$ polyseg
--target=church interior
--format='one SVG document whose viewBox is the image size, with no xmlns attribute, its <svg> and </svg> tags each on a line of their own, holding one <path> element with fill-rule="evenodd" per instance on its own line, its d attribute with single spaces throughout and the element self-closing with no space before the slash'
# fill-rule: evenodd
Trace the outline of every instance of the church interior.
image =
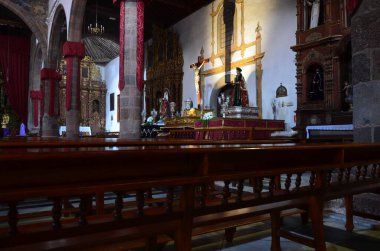
<svg viewBox="0 0 380 251">
<path fill-rule="evenodd" d="M 0 250 L 253 250 L 380 250 L 380 100 L 377 95 L 380 91 L 380 2 L 370 0 L 13 0 L 0 0 Z"/>
</svg>

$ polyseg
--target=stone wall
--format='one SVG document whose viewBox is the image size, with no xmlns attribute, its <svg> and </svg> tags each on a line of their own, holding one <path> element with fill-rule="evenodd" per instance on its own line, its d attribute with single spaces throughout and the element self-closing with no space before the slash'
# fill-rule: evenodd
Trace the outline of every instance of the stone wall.
<svg viewBox="0 0 380 251">
<path fill-rule="evenodd" d="M 380 10 L 380 1 L 364 0 L 352 19 L 352 29 L 353 79 L 353 105 L 354 141 L 362 143 L 373 142 L 380 142 L 380 88 L 380 20 L 379 16 Z"/>
</svg>

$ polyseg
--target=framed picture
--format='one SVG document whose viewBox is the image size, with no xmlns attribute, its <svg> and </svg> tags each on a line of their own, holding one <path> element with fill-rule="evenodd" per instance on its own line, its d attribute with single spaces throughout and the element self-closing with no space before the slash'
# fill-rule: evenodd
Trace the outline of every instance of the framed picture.
<svg viewBox="0 0 380 251">
<path fill-rule="evenodd" d="M 117 122 L 120 122 L 120 95 L 121 94 L 117 95 Z"/>
<path fill-rule="evenodd" d="M 111 93 L 110 96 L 110 111 L 114 111 L 114 106 L 115 102 L 114 98 L 115 94 L 113 93 Z"/>
</svg>

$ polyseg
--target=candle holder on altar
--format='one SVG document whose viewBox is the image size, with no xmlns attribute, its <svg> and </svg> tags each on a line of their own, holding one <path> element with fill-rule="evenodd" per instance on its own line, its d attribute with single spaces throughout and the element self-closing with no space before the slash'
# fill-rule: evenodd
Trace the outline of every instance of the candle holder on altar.
<svg viewBox="0 0 380 251">
<path fill-rule="evenodd" d="M 176 103 L 174 102 L 170 102 L 170 108 L 171 118 L 174 118 L 175 117 L 175 113 Z"/>
<path fill-rule="evenodd" d="M 151 112 L 151 116 L 153 117 L 153 124 L 156 120 L 156 116 L 157 118 L 158 113 L 154 108 Z"/>
<path fill-rule="evenodd" d="M 226 97 L 224 93 L 220 93 L 222 94 L 218 97 L 218 104 L 220 105 L 221 109 L 220 114 L 221 114 L 223 118 L 225 118 L 227 110 L 229 105 L 230 99 L 230 97 Z"/>
</svg>

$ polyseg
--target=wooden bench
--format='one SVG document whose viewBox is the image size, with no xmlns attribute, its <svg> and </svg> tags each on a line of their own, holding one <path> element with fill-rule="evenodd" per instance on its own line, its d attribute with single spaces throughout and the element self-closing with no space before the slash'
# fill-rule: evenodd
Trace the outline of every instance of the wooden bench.
<svg viewBox="0 0 380 251">
<path fill-rule="evenodd" d="M 174 237 L 178 250 L 191 250 L 191 235 L 219 228 L 230 228 L 253 221 L 251 217 L 258 217 L 271 213 L 272 223 L 273 249 L 278 250 L 280 235 L 297 240 L 314 247 L 318 250 L 325 250 L 323 232 L 322 209 L 323 201 L 334 198 L 379 188 L 380 167 L 370 165 L 379 163 L 380 145 L 339 145 L 263 146 L 246 144 L 241 146 L 216 145 L 212 147 L 199 145 L 186 146 L 182 145 L 135 146 L 124 149 L 104 151 L 98 147 L 59 147 L 47 149 L 18 149 L 0 148 L 0 201 L 8 205 L 8 226 L 0 231 L 0 247 L 20 246 L 28 250 L 102 244 L 109 236 L 127 238 L 145 238 L 149 249 L 155 250 L 159 233 Z M 309 207 L 315 237 L 314 241 L 287 234 L 279 229 L 279 214 L 284 210 L 305 207 Z M 51 211 L 51 221 L 39 223 L 18 222 L 19 215 L 16 205 L 18 201 L 38 197 L 46 197 L 51 199 L 54 205 Z M 115 192 L 114 214 L 90 215 L 88 199 L 103 192 Z M 62 218 L 62 197 L 80 196 L 79 216 L 68 218 Z M 165 203 L 146 205 L 145 192 L 155 188 L 161 189 Z M 216 181 L 222 181 L 224 185 L 221 194 L 210 193 L 209 185 Z M 253 193 L 243 193 L 243 182 L 248 179 L 252 180 Z M 130 206 L 124 209 L 123 194 L 128 194 Z M 356 180 L 345 179 L 347 172 L 354 172 Z M 330 176 L 335 170 L 340 178 L 333 182 Z M 230 188 L 231 181 L 236 181 L 238 185 L 235 191 Z M 301 184 L 302 176 L 309 175 L 307 184 Z M 363 178 L 365 170 L 370 170 L 368 178 Z M 368 166 L 359 168 L 356 172 L 355 166 Z M 265 181 L 268 189 L 263 189 Z"/>
</svg>

